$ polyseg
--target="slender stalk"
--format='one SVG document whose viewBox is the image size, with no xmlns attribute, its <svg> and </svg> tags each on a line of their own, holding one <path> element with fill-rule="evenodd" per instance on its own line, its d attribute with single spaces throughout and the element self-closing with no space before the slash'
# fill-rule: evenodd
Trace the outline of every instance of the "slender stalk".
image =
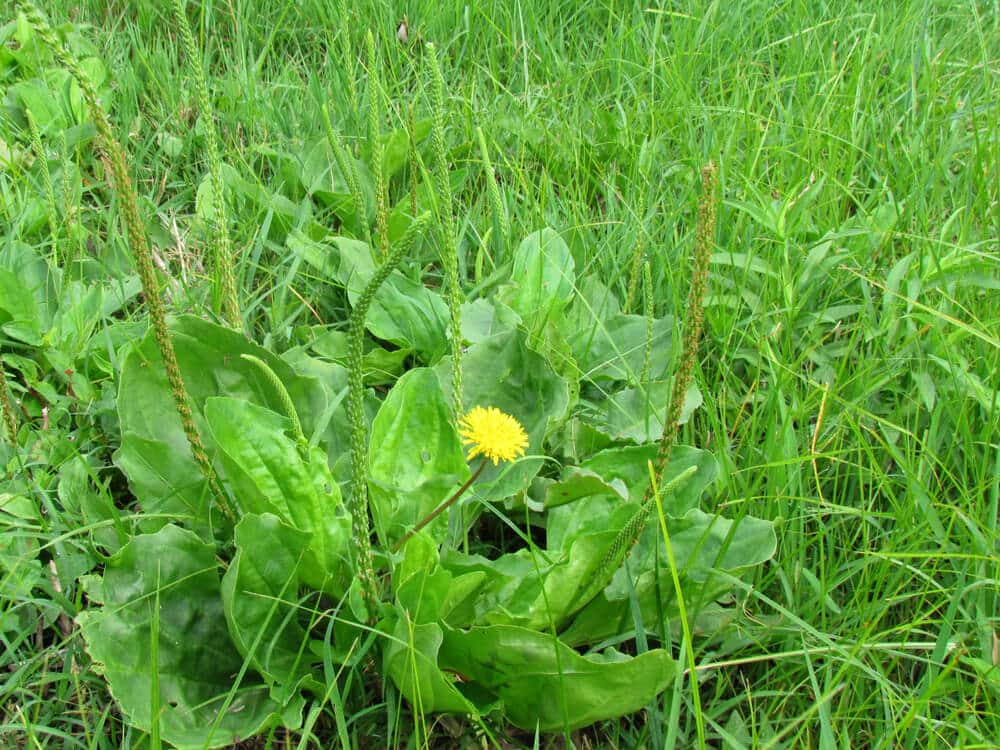
<svg viewBox="0 0 1000 750">
<path fill-rule="evenodd" d="M 497 228 L 500 235 L 499 239 L 501 247 L 505 246 L 510 234 L 510 226 L 507 214 L 497 182 L 494 168 L 490 157 L 484 132 L 481 127 L 476 127 L 476 133 L 486 179 L 487 193 L 494 219 L 494 224 Z"/>
<path fill-rule="evenodd" d="M 378 73 L 378 62 L 373 33 L 369 31 L 366 38 L 369 93 L 369 137 L 371 148 L 371 167 L 374 174 L 376 210 L 376 241 L 381 257 L 385 258 L 389 254 L 387 191 L 387 186 L 384 171 L 384 146 L 382 142 L 380 129 L 382 89 L 380 77 Z"/>
<path fill-rule="evenodd" d="M 337 0 L 337 12 L 340 22 L 340 36 L 343 40 L 343 45 L 340 51 L 342 60 L 353 61 L 355 57 L 350 30 L 352 23 L 345 0 Z M 357 85 L 353 65 L 346 72 L 346 76 L 351 116 L 355 125 L 359 118 L 358 108 L 359 110 Z"/>
<path fill-rule="evenodd" d="M 360 187 L 360 182 L 355 161 L 348 153 L 338 132 L 334 127 L 326 103 L 321 110 L 328 142 L 338 166 L 348 186 L 352 199 L 362 239 L 371 246 L 372 241 L 371 230 L 368 221 L 365 199 Z"/>
<path fill-rule="evenodd" d="M 654 465 L 657 481 L 662 483 L 663 472 L 668 464 L 676 439 L 681 412 L 687 390 L 691 382 L 697 360 L 704 317 L 704 303 L 709 273 L 709 262 L 714 244 L 718 198 L 716 194 L 717 167 L 711 162 L 702 169 L 702 198 L 699 206 L 691 280 L 686 306 L 686 316 L 682 358 L 674 380 L 669 408 Z M 652 486 L 647 489 L 644 505 L 652 499 Z"/>
<path fill-rule="evenodd" d="M 48 165 L 48 161 L 37 122 L 31 111 L 27 108 L 26 113 L 28 122 L 31 142 L 36 158 L 39 165 L 45 192 L 47 215 L 52 244 L 53 260 L 57 266 L 59 261 L 57 241 L 58 237 L 58 230 L 56 216 L 56 202 L 55 193 Z"/>
<path fill-rule="evenodd" d="M 696 673 L 692 636 L 675 554 L 670 537 L 659 493 L 657 478 L 651 461 L 647 465 L 650 476 L 650 489 L 656 504 L 661 531 L 663 535 L 671 577 L 674 586 L 688 667 L 688 675 L 691 688 L 699 747 L 705 748 L 705 731 L 700 699 L 700 690 Z"/>
<path fill-rule="evenodd" d="M 408 118 L 407 122 L 408 132 L 408 145 L 409 173 L 411 208 L 411 216 L 416 216 L 418 208 L 417 201 L 417 195 L 419 176 L 419 161 L 417 147 L 416 124 L 414 102 L 410 101 L 408 107 Z"/>
<path fill-rule="evenodd" d="M 637 295 L 641 268 L 643 260 L 645 245 L 645 236 L 643 227 L 640 225 L 630 264 L 630 271 L 627 295 L 623 310 L 626 314 L 631 312 Z"/>
<path fill-rule="evenodd" d="M 17 446 L 17 421 L 11 396 L 8 389 L 5 370 L 2 361 L 0 361 L 0 410 L 2 414 L 4 428 L 4 432 L 8 438 L 12 446 Z"/>
<path fill-rule="evenodd" d="M 436 519 L 442 513 L 454 504 L 468 489 L 472 484 L 481 474 L 486 464 L 485 457 L 480 463 L 476 470 L 472 474 L 449 498 L 442 503 L 434 510 L 420 521 L 399 540 L 395 543 L 391 549 L 392 553 L 398 551 L 411 538 Z"/>
<path fill-rule="evenodd" d="M 654 302 L 650 263 L 646 261 L 643 266 L 644 310 L 646 321 L 646 340 L 644 350 L 643 366 L 639 381 L 640 386 L 649 382 L 654 331 Z"/>
<path fill-rule="evenodd" d="M 369 513 L 366 476 L 368 464 L 367 431 L 363 408 L 363 344 L 366 315 L 377 290 L 409 250 L 418 235 L 423 232 L 431 217 L 429 212 L 425 212 L 412 223 L 398 244 L 378 268 L 358 299 L 351 314 L 348 338 L 348 419 L 351 429 L 352 488 L 350 505 L 355 553 L 355 569 L 361 581 L 361 592 L 369 611 L 369 617 L 374 619 L 378 597 L 378 588 L 371 547 Z"/>
<path fill-rule="evenodd" d="M 697 358 L 702 327 L 710 257 L 714 242 L 717 206 L 716 187 L 716 166 L 710 162 L 702 171 L 703 194 L 699 206 L 691 280 L 687 301 L 687 311 L 681 360 L 674 378 L 671 399 L 653 466 L 656 482 L 651 484 L 636 512 L 622 528 L 598 569 L 594 585 L 587 590 L 591 597 L 602 589 L 625 560 L 645 528 L 648 517 L 656 499 L 655 487 L 661 485 L 676 439 L 681 411 Z M 663 494 L 667 495 L 683 474 L 664 486 Z"/>
<path fill-rule="evenodd" d="M 217 136 L 207 84 L 200 53 L 192 34 L 185 10 L 185 0 L 174 0 L 174 13 L 195 83 L 201 120 L 204 126 L 205 142 L 210 171 L 212 190 L 212 231 L 216 252 L 215 262 L 221 284 L 216 294 L 220 297 L 222 316 L 232 328 L 240 328 L 242 324 L 231 239 L 229 235 L 225 201 L 225 191 Z"/>
<path fill-rule="evenodd" d="M 452 363 L 453 416 L 457 421 L 463 409 L 462 343 L 460 309 L 462 299 L 458 271 L 458 246 L 453 207 L 445 137 L 446 114 L 445 109 L 444 85 L 435 45 L 429 43 L 428 47 L 433 80 L 433 118 L 432 129 L 435 154 L 435 171 L 438 215 L 443 231 L 443 260 L 447 281 L 447 298 L 450 315 L 450 336 Z"/>
</svg>

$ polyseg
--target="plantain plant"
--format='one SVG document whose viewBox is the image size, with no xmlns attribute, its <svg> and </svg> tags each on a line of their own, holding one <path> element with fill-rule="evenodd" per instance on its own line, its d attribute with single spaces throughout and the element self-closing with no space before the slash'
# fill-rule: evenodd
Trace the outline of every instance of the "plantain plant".
<svg viewBox="0 0 1000 750">
<path fill-rule="evenodd" d="M 552 227 L 531 233 L 513 250 L 509 275 L 489 292 L 464 299 L 445 145 L 442 72 L 433 49 L 435 179 L 427 183 L 437 210 L 410 217 L 401 231 L 393 231 L 383 178 L 375 179 L 376 222 L 357 215 L 336 234 L 299 237 L 304 262 L 344 293 L 349 309 L 345 357 L 325 356 L 322 347 L 283 355 L 250 341 L 243 332 L 190 315 L 166 318 L 122 150 L 74 60 L 30 3 L 21 3 L 29 20 L 82 87 L 121 198 L 132 250 L 145 292 L 151 330 L 127 349 L 118 374 L 117 412 L 122 436 L 115 457 L 142 512 L 129 520 L 110 507 L 108 522 L 126 531 L 101 572 L 85 579 L 90 606 L 76 617 L 89 653 L 130 724 L 178 747 L 217 747 L 279 725 L 297 730 L 312 720 L 304 708 L 344 689 L 344 674 L 372 663 L 421 716 L 438 711 L 480 718 L 496 712 L 518 727 L 556 733 L 636 711 L 677 680 L 679 668 L 668 644 L 682 631 L 687 649 L 703 621 L 724 622 L 733 575 L 774 555 L 772 524 L 746 516 L 737 522 L 700 507 L 721 469 L 709 451 L 676 443 L 678 427 L 703 399 L 693 381 L 715 224 L 715 170 L 706 167 L 682 343 L 673 347 L 674 320 L 656 317 L 647 272 L 645 316 L 628 314 L 598 279 L 577 273 L 569 247 Z M 348 188 L 344 211 L 359 214 L 369 202 L 343 141 L 326 116 L 327 144 Z M 425 284 L 413 248 L 439 227 L 445 294 Z M 382 155 L 377 80 L 371 91 L 371 137 Z M 372 386 L 371 365 L 394 358 L 399 368 Z M 226 244 L 224 204 L 212 208 L 218 242 Z M 209 178 L 217 195 L 225 174 L 214 169 Z M 661 524 L 647 523 L 655 504 Z M 369 69 L 378 55 L 370 41 Z"/>
</svg>

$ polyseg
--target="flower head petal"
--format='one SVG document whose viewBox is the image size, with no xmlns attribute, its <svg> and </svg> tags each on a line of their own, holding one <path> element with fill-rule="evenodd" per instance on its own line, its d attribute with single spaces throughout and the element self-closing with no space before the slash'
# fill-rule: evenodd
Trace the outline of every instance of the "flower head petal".
<svg viewBox="0 0 1000 750">
<path fill-rule="evenodd" d="M 463 443 L 469 446 L 468 461 L 480 454 L 497 465 L 500 460 L 511 461 L 524 454 L 528 444 L 528 437 L 518 420 L 494 407 L 476 406 L 460 420 L 459 433 Z"/>
</svg>

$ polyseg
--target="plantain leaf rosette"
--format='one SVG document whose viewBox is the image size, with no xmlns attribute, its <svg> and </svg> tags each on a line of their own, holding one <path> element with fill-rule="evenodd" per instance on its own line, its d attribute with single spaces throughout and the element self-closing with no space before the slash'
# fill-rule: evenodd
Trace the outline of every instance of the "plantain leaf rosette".
<svg viewBox="0 0 1000 750">
<path fill-rule="evenodd" d="M 94 607 L 79 617 L 83 636 L 128 721 L 180 747 L 220 747 L 277 725 L 300 727 L 304 705 L 329 695 L 339 671 L 329 665 L 358 666 L 369 655 L 419 715 L 437 711 L 481 717 L 494 713 L 521 728 L 559 733 L 643 709 L 678 678 L 678 666 L 665 642 L 679 623 L 678 595 L 698 628 L 698 611 L 712 607 L 716 623 L 735 576 L 771 558 L 776 548 L 771 523 L 751 517 L 726 518 L 701 506 L 719 479 L 720 465 L 707 450 L 678 445 L 663 475 L 662 509 L 681 587 L 676 588 L 659 523 L 650 523 L 616 559 L 623 534 L 646 497 L 662 424 L 670 319 L 637 326 L 595 278 L 577 279 L 569 248 L 550 228 L 530 236 L 517 248 L 510 280 L 493 295 L 464 305 L 461 413 L 456 415 L 449 347 L 415 340 L 425 309 L 438 309 L 437 292 L 427 287 L 420 306 L 398 292 L 403 276 L 378 299 L 379 312 L 365 337 L 366 362 L 399 348 L 420 352 L 424 364 L 397 375 L 388 389 L 365 391 L 366 482 L 379 595 L 373 628 L 360 607 L 348 477 L 350 426 L 344 406 L 348 370 L 327 352 L 328 336 L 278 356 L 231 330 L 186 315 L 171 320 L 171 333 L 199 432 L 238 518 L 217 515 L 173 407 L 152 334 L 135 343 L 124 360 L 117 399 L 123 439 L 115 457 L 140 507 L 132 536 L 88 587 Z M 349 293 L 374 266 L 368 245 L 335 238 L 322 256 L 325 270 Z M 695 391 L 682 419 L 701 402 Z"/>
</svg>

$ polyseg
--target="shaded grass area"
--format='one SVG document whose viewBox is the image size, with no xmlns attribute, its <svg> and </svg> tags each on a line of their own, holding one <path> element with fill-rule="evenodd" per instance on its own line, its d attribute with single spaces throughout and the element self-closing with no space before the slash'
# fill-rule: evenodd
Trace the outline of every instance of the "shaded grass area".
<svg viewBox="0 0 1000 750">
<path fill-rule="evenodd" d="M 780 522 L 778 556 L 740 589 L 741 618 L 717 630 L 708 622 L 695 642 L 701 709 L 712 747 L 992 747 L 1000 735 L 1000 679 L 997 675 L 997 516 L 1000 475 L 1000 275 L 997 271 L 1000 23 L 995 4 L 970 2 L 818 3 L 661 4 L 611 3 L 410 3 L 398 9 L 375 3 L 263 4 L 233 0 L 188 8 L 202 47 L 225 160 L 246 182 L 286 199 L 267 211 L 234 206 L 232 228 L 246 323 L 256 339 L 280 349 L 294 343 L 296 327 L 345 319 L 344 300 L 287 250 L 288 230 L 316 223 L 337 230 L 330 212 L 308 197 L 275 152 L 293 166 L 323 133 L 323 105 L 353 150 L 364 153 L 368 94 L 363 35 L 370 29 L 378 40 L 391 130 L 428 116 L 431 95 L 424 42 L 438 45 L 447 82 L 453 166 L 464 175 L 455 192 L 463 278 L 470 295 L 486 294 L 504 273 L 518 239 L 546 224 L 559 229 L 580 268 L 595 273 L 624 300 L 630 299 L 636 258 L 650 260 L 656 315 L 683 308 L 700 165 L 712 158 L 719 164 L 722 196 L 699 381 L 706 402 L 683 429 L 682 441 L 713 450 L 727 470 L 711 500 L 733 517 L 743 512 Z M 195 198 L 208 170 L 195 95 L 168 8 L 140 2 L 49 4 L 50 17 L 92 25 L 87 34 L 114 75 L 109 109 L 129 153 L 154 239 L 175 279 L 174 308 L 206 310 L 200 261 L 209 244 Z M 144 743 L 121 726 L 100 680 L 78 665 L 77 639 L 52 630 L 6 644 L 3 735 L 30 746 L 117 747 Z M 392 692 L 357 679 L 353 692 L 317 718 L 315 743 L 331 743 L 338 714 L 358 746 L 406 745 L 414 720 Z M 570 738 L 579 746 L 690 746 L 697 736 L 691 695 L 680 683 L 645 714 Z M 124 249 L 103 189 L 90 185 L 80 210 L 96 245 Z M 426 717 L 428 745 L 475 743 L 474 730 L 457 721 Z M 391 202 L 407 202 L 410 174 L 405 169 L 389 186 Z M 510 230 L 492 214 L 486 188 L 497 183 Z M 481 128 L 496 174 L 485 172 L 476 129 Z M 405 16 L 408 42 L 396 37 Z"/>
</svg>

